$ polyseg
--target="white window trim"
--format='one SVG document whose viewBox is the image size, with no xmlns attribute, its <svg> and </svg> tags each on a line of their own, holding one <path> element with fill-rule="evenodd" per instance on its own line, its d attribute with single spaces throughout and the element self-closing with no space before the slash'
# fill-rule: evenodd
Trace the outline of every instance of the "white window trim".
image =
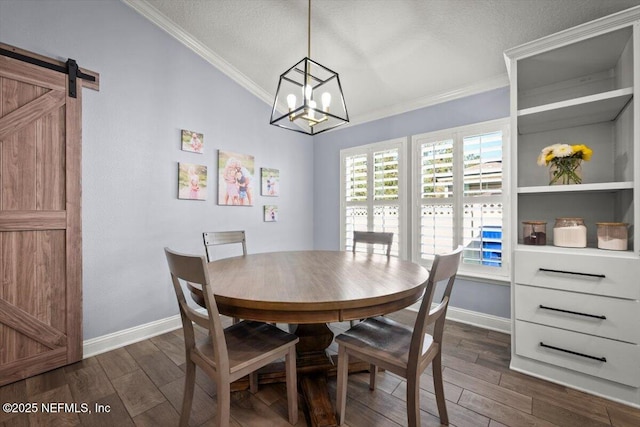
<svg viewBox="0 0 640 427">
<path fill-rule="evenodd" d="M 421 189 L 420 185 L 421 177 L 421 159 L 420 152 L 421 144 L 426 141 L 439 141 L 447 139 L 453 139 L 455 147 L 461 146 L 463 137 L 474 134 L 501 130 L 503 139 L 502 156 L 502 172 L 503 176 L 502 187 L 503 218 L 502 233 L 502 264 L 500 268 L 493 268 L 464 264 L 460 265 L 458 276 L 474 279 L 482 279 L 494 282 L 506 283 L 510 281 L 510 273 L 511 231 L 509 224 L 511 202 L 510 197 L 510 118 L 505 118 L 415 135 L 411 137 L 411 230 L 420 230 L 421 214 Z M 433 261 L 420 258 L 420 241 L 416 237 L 411 244 L 411 260 L 430 268 Z M 454 218 L 454 238 L 458 240 L 462 218 Z M 462 163 L 461 149 L 454 149 L 454 166 Z M 463 201 L 463 194 L 455 194 L 451 201 L 455 206 L 459 206 Z M 458 165 L 455 169 L 455 179 L 461 179 L 462 168 Z"/>
<path fill-rule="evenodd" d="M 403 137 L 340 150 L 340 242 L 341 248 L 345 248 L 346 220 L 345 215 L 347 204 L 345 200 L 346 196 L 345 179 L 345 170 L 344 166 L 346 158 L 355 155 L 367 154 L 367 165 L 373 165 L 372 158 L 374 152 L 397 148 L 399 156 L 398 161 L 398 169 L 399 173 L 398 182 L 399 189 L 398 200 L 388 201 L 374 201 L 373 197 L 369 197 L 372 193 L 368 192 L 367 202 L 351 202 L 348 206 L 368 206 L 368 212 L 373 212 L 373 205 L 399 205 L 398 219 L 399 223 L 399 236 L 397 236 L 399 255 L 400 259 L 409 259 L 410 237 L 408 231 L 410 208 L 408 196 L 409 187 L 407 169 L 408 149 L 409 145 L 407 137 Z M 374 174 L 369 172 L 368 177 L 367 188 L 372 190 Z"/>
</svg>

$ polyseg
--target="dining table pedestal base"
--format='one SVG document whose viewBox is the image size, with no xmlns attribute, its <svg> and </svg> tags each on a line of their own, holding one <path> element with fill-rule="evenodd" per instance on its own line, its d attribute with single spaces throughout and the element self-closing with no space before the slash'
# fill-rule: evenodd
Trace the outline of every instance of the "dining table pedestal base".
<svg viewBox="0 0 640 427">
<path fill-rule="evenodd" d="M 334 407 L 329 397 L 326 373 L 315 373 L 302 376 L 299 381 L 299 388 L 305 401 L 307 413 L 309 417 L 310 425 L 314 427 L 334 427 L 338 426 L 337 420 Z"/>
<path fill-rule="evenodd" d="M 319 324 L 301 324 L 289 326 L 290 331 L 299 337 L 299 341 L 296 347 L 297 353 L 297 369 L 299 376 L 299 389 L 304 399 L 311 427 L 333 427 L 338 425 L 333 404 L 330 400 L 327 383 L 327 374 L 335 365 L 326 350 L 333 341 L 334 335 L 326 323 Z"/>
</svg>

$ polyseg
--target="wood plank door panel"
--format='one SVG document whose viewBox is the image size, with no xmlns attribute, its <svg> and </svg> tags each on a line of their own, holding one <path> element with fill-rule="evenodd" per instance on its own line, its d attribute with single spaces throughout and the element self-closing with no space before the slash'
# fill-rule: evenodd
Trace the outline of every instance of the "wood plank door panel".
<svg viewBox="0 0 640 427">
<path fill-rule="evenodd" d="M 77 98 L 67 97 L 67 75 L 6 57 L 0 57 L 0 385 L 5 384 L 82 359 L 81 270 L 80 164 L 81 152 L 81 89 Z"/>
</svg>

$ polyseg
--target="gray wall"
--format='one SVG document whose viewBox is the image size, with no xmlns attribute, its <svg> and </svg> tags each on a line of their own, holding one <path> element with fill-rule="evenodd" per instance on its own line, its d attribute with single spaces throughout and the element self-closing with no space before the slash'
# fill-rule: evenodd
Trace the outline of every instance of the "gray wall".
<svg viewBox="0 0 640 427">
<path fill-rule="evenodd" d="M 100 73 L 100 92 L 83 89 L 83 155 L 82 159 L 84 288 L 84 339 L 92 338 L 178 314 L 162 248 L 168 246 L 180 251 L 203 254 L 201 231 L 246 229 L 249 252 L 313 249 L 313 146 L 311 137 L 279 129 L 268 124 L 270 106 L 261 101 L 127 6 L 117 0 L 50 0 L 44 1 L 0 0 L 0 41 L 61 60 L 71 57 L 81 66 Z M 217 149 L 255 155 L 257 174 L 260 167 L 279 168 L 281 173 L 281 196 L 276 199 L 259 196 L 259 185 L 254 186 L 254 207 L 217 207 Z M 205 164 L 209 169 L 207 201 L 177 200 L 177 161 Z M 204 155 L 180 151 L 180 129 L 192 129 L 205 134 Z M 262 204 L 279 204 L 280 222 L 263 223 Z"/>
<path fill-rule="evenodd" d="M 340 150 L 381 141 L 496 119 L 509 117 L 509 88 L 503 88 L 435 105 L 410 112 L 314 136 L 314 162 L 315 166 L 314 195 L 315 214 L 314 229 L 314 240 L 316 249 L 340 250 L 340 237 L 339 233 L 340 215 L 339 185 L 340 173 L 339 168 Z M 456 307 L 506 318 L 510 318 L 510 294 L 507 286 L 458 279 L 452 295 L 451 305 Z"/>
</svg>

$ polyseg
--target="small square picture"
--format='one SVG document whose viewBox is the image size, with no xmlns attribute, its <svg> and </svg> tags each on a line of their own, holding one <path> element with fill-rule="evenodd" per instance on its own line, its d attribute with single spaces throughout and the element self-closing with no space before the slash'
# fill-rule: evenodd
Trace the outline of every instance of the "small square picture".
<svg viewBox="0 0 640 427">
<path fill-rule="evenodd" d="M 275 205 L 265 205 L 264 208 L 264 221 L 267 222 L 274 222 L 278 221 L 278 207 Z"/>
<path fill-rule="evenodd" d="M 178 199 L 195 200 L 206 200 L 207 186 L 207 167 L 208 166 L 188 163 L 178 163 L 179 168 L 178 179 Z"/>
<path fill-rule="evenodd" d="M 279 169 L 262 168 L 261 173 L 261 195 L 266 196 L 279 196 Z"/>
<path fill-rule="evenodd" d="M 182 150 L 186 151 L 198 153 L 203 153 L 204 136 L 203 134 L 188 130 L 181 130 Z"/>
</svg>

